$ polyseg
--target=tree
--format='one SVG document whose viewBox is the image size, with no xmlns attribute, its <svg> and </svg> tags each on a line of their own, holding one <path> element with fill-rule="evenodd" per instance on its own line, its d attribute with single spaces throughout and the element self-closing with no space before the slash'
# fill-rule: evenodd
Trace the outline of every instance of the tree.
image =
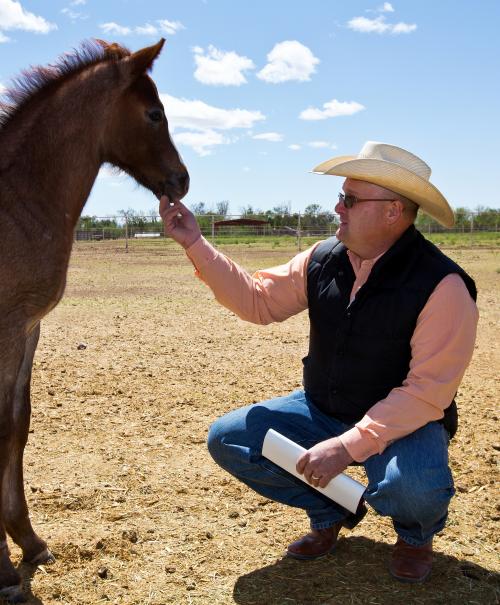
<svg viewBox="0 0 500 605">
<path fill-rule="evenodd" d="M 159 217 L 157 208 L 154 208 L 150 210 L 148 214 L 152 223 L 155 224 L 157 223 L 160 217 Z"/>
<path fill-rule="evenodd" d="M 88 230 L 96 227 L 97 217 L 88 215 L 84 215 L 86 216 L 80 216 L 80 217 L 77 224 L 77 230 Z"/>
<path fill-rule="evenodd" d="M 228 215 L 229 206 L 229 202 L 228 200 L 224 200 L 216 203 L 216 214 L 224 218 Z"/>
<path fill-rule="evenodd" d="M 254 209 L 250 203 L 248 206 L 240 208 L 240 212 L 243 217 L 252 217 L 256 218 L 263 215 L 263 214 L 262 210 L 258 209 Z"/>
<path fill-rule="evenodd" d="M 474 219 L 474 228 L 481 230 L 496 230 L 499 221 L 500 211 L 497 209 L 489 208 L 482 206 L 478 206 L 476 209 Z"/>
<path fill-rule="evenodd" d="M 312 216 L 316 216 L 321 213 L 322 209 L 320 205 L 316 203 L 312 203 L 314 204 L 310 204 L 305 208 L 304 213 L 306 215 Z"/>
<path fill-rule="evenodd" d="M 470 229 L 471 214 L 470 210 L 464 207 L 459 207 L 454 210 L 455 218 L 455 224 L 456 228 L 464 231 Z"/>
<path fill-rule="evenodd" d="M 208 213 L 208 211 L 205 206 L 205 202 L 197 202 L 191 205 L 191 211 L 192 211 L 194 215 L 204 215 Z"/>
<path fill-rule="evenodd" d="M 272 209 L 272 210 L 275 214 L 280 215 L 283 217 L 290 215 L 290 205 L 286 203 L 281 203 L 283 204 L 279 204 Z"/>
</svg>

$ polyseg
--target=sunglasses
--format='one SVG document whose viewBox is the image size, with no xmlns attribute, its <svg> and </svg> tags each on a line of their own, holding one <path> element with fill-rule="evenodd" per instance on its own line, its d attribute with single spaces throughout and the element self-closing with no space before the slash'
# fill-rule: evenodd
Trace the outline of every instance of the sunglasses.
<svg viewBox="0 0 500 605">
<path fill-rule="evenodd" d="M 361 202 L 376 201 L 396 201 L 393 199 L 369 198 L 359 198 L 353 195 L 349 194 L 339 193 L 338 195 L 338 199 L 344 206 L 346 208 L 350 209 L 356 204 Z"/>
</svg>

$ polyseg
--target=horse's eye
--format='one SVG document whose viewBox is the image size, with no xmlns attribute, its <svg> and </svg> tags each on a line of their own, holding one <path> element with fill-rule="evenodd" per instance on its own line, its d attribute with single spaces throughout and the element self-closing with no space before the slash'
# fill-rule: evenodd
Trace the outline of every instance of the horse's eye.
<svg viewBox="0 0 500 605">
<path fill-rule="evenodd" d="M 148 112 L 148 116 L 151 121 L 156 122 L 161 122 L 163 119 L 163 111 L 159 109 L 155 109 Z"/>
</svg>

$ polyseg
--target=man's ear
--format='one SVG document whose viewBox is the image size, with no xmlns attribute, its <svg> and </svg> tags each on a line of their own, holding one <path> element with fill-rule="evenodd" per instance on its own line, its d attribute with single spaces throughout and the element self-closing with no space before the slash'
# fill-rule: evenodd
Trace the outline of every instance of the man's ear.
<svg viewBox="0 0 500 605">
<path fill-rule="evenodd" d="M 388 206 L 386 212 L 386 216 L 388 224 L 394 224 L 400 220 L 403 215 L 404 207 L 403 203 L 399 200 L 393 200 Z"/>
<path fill-rule="evenodd" d="M 138 77 L 151 69 L 154 61 L 159 55 L 165 42 L 163 37 L 158 43 L 152 46 L 144 48 L 132 54 L 124 60 L 129 73 L 132 78 Z"/>
</svg>

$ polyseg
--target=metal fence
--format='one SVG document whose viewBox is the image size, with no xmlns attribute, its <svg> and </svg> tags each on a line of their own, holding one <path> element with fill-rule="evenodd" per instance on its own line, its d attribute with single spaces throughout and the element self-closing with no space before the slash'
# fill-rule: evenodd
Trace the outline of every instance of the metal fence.
<svg viewBox="0 0 500 605">
<path fill-rule="evenodd" d="M 321 218 L 298 214 L 274 218 L 275 224 L 263 221 L 259 224 L 250 225 L 246 224 L 217 225 L 223 219 L 225 223 L 232 219 L 236 221 L 247 218 L 240 215 L 225 216 L 205 214 L 196 216 L 203 235 L 213 242 L 229 241 L 234 244 L 238 240 L 244 241 L 250 238 L 294 238 L 300 250 L 303 238 L 312 238 L 321 239 L 334 235 L 339 223 L 338 215 L 329 214 L 330 221 L 321 220 Z M 91 225 L 82 224 L 82 218 L 74 233 L 74 241 L 84 241 L 123 240 L 126 249 L 131 240 L 152 242 L 165 240 L 163 223 L 158 215 L 148 216 L 134 216 L 130 219 L 125 215 L 102 217 L 91 217 Z M 500 209 L 494 218 L 486 224 L 480 221 L 480 213 L 469 213 L 467 221 L 461 221 L 451 229 L 446 229 L 424 215 L 418 215 L 417 228 L 425 234 L 444 233 L 462 233 L 499 232 Z"/>
<path fill-rule="evenodd" d="M 338 220 L 335 216 L 334 221 L 321 225 L 304 224 L 304 220 L 300 214 L 295 215 L 291 225 L 285 223 L 276 225 L 262 220 L 262 224 L 254 225 L 237 224 L 231 225 L 217 225 L 219 221 L 246 219 L 240 215 L 229 215 L 225 216 L 204 214 L 195 215 L 203 235 L 209 238 L 260 237 L 287 236 L 291 237 L 304 236 L 318 236 L 334 234 L 338 225 Z M 151 240 L 165 238 L 162 220 L 158 215 L 135 217 L 130 221 L 127 217 L 121 216 L 92 217 L 92 223 L 105 223 L 105 226 L 84 226 L 80 223 L 75 230 L 74 235 L 75 241 L 95 241 L 125 239 L 146 239 Z"/>
</svg>

